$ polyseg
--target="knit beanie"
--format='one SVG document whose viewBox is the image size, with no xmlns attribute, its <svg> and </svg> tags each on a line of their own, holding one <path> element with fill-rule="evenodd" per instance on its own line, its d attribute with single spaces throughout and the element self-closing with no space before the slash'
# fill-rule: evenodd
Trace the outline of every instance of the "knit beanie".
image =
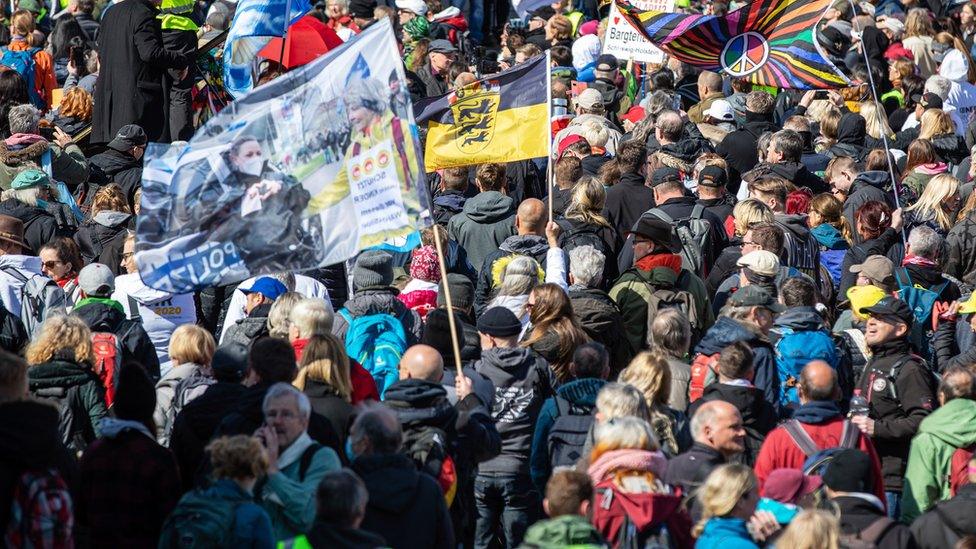
<svg viewBox="0 0 976 549">
<path fill-rule="evenodd" d="M 388 287 L 392 285 L 394 279 L 392 257 L 389 253 L 377 250 L 369 250 L 363 252 L 357 257 L 353 271 L 353 283 L 354 291 L 372 288 Z"/>
<path fill-rule="evenodd" d="M 436 251 L 433 246 L 422 246 L 413 250 L 411 260 L 409 273 L 410 277 L 430 282 L 439 282 L 441 278 L 438 259 Z"/>
<path fill-rule="evenodd" d="M 142 366 L 135 363 L 126 363 L 121 368 L 118 374 L 116 389 L 112 410 L 116 418 L 126 420 L 136 421 L 148 425 L 153 425 L 153 415 L 156 404 L 156 397 L 155 386 Z"/>
<path fill-rule="evenodd" d="M 474 285 L 468 277 L 457 273 L 448 273 L 447 278 L 448 288 L 451 295 L 452 306 L 456 309 L 468 310 L 473 304 L 474 294 Z M 447 303 L 442 280 L 438 289 L 437 306 L 441 308 L 446 307 Z"/>
</svg>

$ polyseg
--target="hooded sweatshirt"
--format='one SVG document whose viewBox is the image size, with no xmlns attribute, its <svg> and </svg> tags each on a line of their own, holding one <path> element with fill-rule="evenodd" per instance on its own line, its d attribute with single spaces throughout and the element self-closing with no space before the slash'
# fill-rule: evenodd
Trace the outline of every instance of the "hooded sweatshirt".
<svg viewBox="0 0 976 549">
<path fill-rule="evenodd" d="M 944 59 L 939 68 L 939 74 L 949 79 L 953 83 L 945 100 L 946 111 L 950 113 L 956 128 L 956 134 L 962 136 L 973 119 L 976 112 L 976 86 L 968 82 L 968 74 L 969 62 L 960 51 L 951 48 L 946 54 Z"/>
<path fill-rule="evenodd" d="M 903 522 L 908 524 L 937 501 L 948 499 L 950 495 L 950 487 L 946 480 L 949 475 L 951 458 L 956 449 L 966 447 L 976 442 L 976 401 L 964 398 L 955 398 L 933 412 L 921 422 L 918 432 L 912 440 L 907 464 L 901 509 Z"/>
<path fill-rule="evenodd" d="M 894 209 L 894 198 L 890 190 L 890 176 L 888 172 L 882 171 L 866 171 L 857 175 L 850 188 L 844 206 L 844 215 L 852 227 L 856 227 L 854 216 L 857 210 L 864 204 L 870 201 L 878 201 Z M 859 237 L 855 233 L 855 242 L 859 241 Z"/>
<path fill-rule="evenodd" d="M 858 162 L 862 161 L 868 152 L 865 148 L 866 128 L 866 121 L 860 114 L 848 112 L 842 115 L 838 125 L 837 136 L 837 142 L 826 152 L 829 157 L 848 156 L 853 158 Z"/>
<path fill-rule="evenodd" d="M 747 343 L 752 349 L 754 354 L 753 361 L 754 373 L 753 382 L 754 386 L 762 391 L 765 396 L 765 400 L 769 402 L 778 402 L 778 394 L 779 384 L 776 367 L 775 357 L 771 344 L 767 338 L 747 328 L 735 320 L 728 317 L 722 316 L 717 319 L 714 325 L 708 331 L 694 350 L 696 354 L 712 355 L 720 352 L 733 342 L 740 341 Z"/>
<path fill-rule="evenodd" d="M 512 199 L 497 191 L 485 191 L 465 201 L 462 212 L 453 216 L 448 224 L 448 234 L 464 248 L 471 263 L 475 270 L 480 271 L 487 256 L 499 246 L 507 238 L 515 233 L 514 221 L 515 215 L 515 206 Z"/>
<path fill-rule="evenodd" d="M 111 297 L 123 306 L 126 318 L 133 319 L 139 318 L 143 327 L 150 337 L 160 363 L 161 375 L 165 376 L 171 366 L 168 348 L 171 336 L 177 327 L 184 324 L 195 324 L 197 319 L 193 294 L 173 294 L 147 287 L 138 273 L 119 276 L 115 280 L 115 289 Z"/>
</svg>

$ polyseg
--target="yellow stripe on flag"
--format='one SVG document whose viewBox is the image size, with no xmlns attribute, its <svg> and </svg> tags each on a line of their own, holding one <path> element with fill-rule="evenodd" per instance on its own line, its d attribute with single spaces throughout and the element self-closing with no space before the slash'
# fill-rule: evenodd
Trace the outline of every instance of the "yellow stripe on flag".
<svg viewBox="0 0 976 549">
<path fill-rule="evenodd" d="M 549 134 L 548 103 L 506 109 L 496 113 L 487 138 L 481 143 L 471 138 L 481 136 L 472 134 L 457 137 L 454 125 L 439 123 L 433 120 L 429 122 L 425 152 L 425 171 L 430 172 L 441 168 L 459 167 L 492 162 L 503 163 L 547 156 Z"/>
</svg>

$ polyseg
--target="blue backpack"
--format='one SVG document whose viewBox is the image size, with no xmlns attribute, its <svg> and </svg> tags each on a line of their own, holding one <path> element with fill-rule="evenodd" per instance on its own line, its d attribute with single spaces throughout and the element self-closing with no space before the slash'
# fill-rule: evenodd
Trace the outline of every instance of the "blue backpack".
<svg viewBox="0 0 976 549">
<path fill-rule="evenodd" d="M 407 347 L 407 337 L 401 322 L 393 316 L 383 313 L 366 315 L 353 319 L 346 308 L 339 311 L 349 324 L 345 339 L 346 351 L 349 357 L 356 361 L 372 375 L 381 397 L 387 388 L 399 379 L 398 364 Z"/>
<path fill-rule="evenodd" d="M 948 279 L 939 285 L 927 289 L 914 285 L 907 270 L 902 267 L 894 270 L 894 274 L 898 288 L 898 298 L 907 303 L 913 312 L 915 321 L 909 334 L 909 339 L 921 357 L 927 361 L 931 360 L 933 350 L 931 346 L 934 334 L 931 319 L 934 306 L 949 283 Z"/>
<path fill-rule="evenodd" d="M 31 48 L 27 50 L 17 51 L 10 50 L 7 46 L 0 48 L 0 64 L 10 68 L 19 74 L 23 78 L 26 83 L 30 102 L 39 109 L 44 110 L 47 108 L 46 101 L 39 95 L 36 85 L 36 74 L 34 57 L 42 48 Z"/>
<path fill-rule="evenodd" d="M 827 271 L 830 275 L 832 281 L 835 288 L 840 286 L 840 282 L 842 275 L 842 266 L 843 260 L 848 251 L 849 250 L 821 250 L 820 255 L 821 264 Z"/>
<path fill-rule="evenodd" d="M 811 360 L 823 360 L 836 370 L 840 362 L 840 357 L 833 339 L 826 330 L 796 331 L 789 328 L 779 329 L 781 336 L 775 346 L 777 370 L 779 381 L 779 407 L 784 409 L 798 406 L 799 400 L 797 388 L 801 371 Z"/>
</svg>

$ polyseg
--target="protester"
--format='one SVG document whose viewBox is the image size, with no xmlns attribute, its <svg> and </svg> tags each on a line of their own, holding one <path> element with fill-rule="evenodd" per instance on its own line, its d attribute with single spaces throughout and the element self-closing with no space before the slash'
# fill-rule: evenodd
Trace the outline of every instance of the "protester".
<svg viewBox="0 0 976 549">
<path fill-rule="evenodd" d="M 16 190 L 12 183 L 19 173 L 28 168 L 39 168 L 49 161 L 51 174 L 48 176 L 66 184 L 69 190 L 74 190 L 83 184 L 89 176 L 88 163 L 83 152 L 73 139 L 58 128 L 54 130 L 53 143 L 39 134 L 40 111 L 32 105 L 26 104 L 12 107 L 8 115 L 11 135 L 0 144 L 0 181 L 4 186 Z M 44 156 L 50 157 L 45 161 Z"/>
<path fill-rule="evenodd" d="M 168 355 L 171 360 L 171 367 L 156 384 L 156 407 L 153 413 L 153 421 L 156 428 L 156 437 L 164 444 L 168 442 L 174 419 L 188 403 L 202 394 L 213 382 L 211 364 L 216 345 L 210 333 L 197 325 L 184 325 L 177 328 L 170 339 Z"/>
<path fill-rule="evenodd" d="M 691 437 L 688 431 L 688 420 L 683 412 L 668 406 L 671 393 L 672 378 L 669 365 L 662 353 L 656 350 L 640 352 L 624 370 L 620 372 L 619 381 L 636 387 L 644 396 L 650 415 L 650 424 L 664 454 L 670 457 L 675 456 L 687 449 L 691 444 Z"/>
<path fill-rule="evenodd" d="M 56 237 L 42 246 L 38 255 L 41 261 L 41 270 L 44 275 L 49 277 L 61 287 L 65 295 L 67 309 L 73 308 L 74 304 L 82 299 L 78 278 L 79 271 L 83 268 L 84 263 L 77 245 L 70 237 Z"/>
<path fill-rule="evenodd" d="M 976 489 L 976 460 L 971 460 L 967 463 L 968 471 L 968 483 L 962 486 L 958 492 L 953 498 L 936 504 L 934 508 L 923 514 L 911 524 L 911 529 L 917 546 L 924 549 L 933 549 L 958 544 L 962 539 L 976 535 L 976 528 L 973 523 L 970 511 Z"/>
<path fill-rule="evenodd" d="M 696 547 L 705 548 L 714 548 L 730 546 L 741 547 L 760 547 L 756 542 L 763 539 L 755 540 L 747 525 L 752 520 L 759 501 L 759 490 L 755 477 L 746 466 L 729 464 L 720 466 L 711 472 L 702 487 L 698 499 L 702 505 L 702 518 L 695 527 L 694 532 L 697 536 Z M 776 531 L 780 526 L 774 521 L 767 520 L 754 530 L 766 535 Z"/>
<path fill-rule="evenodd" d="M 356 473 L 348 469 L 325 473 L 316 491 L 316 518 L 308 533 L 280 544 L 286 546 L 303 547 L 357 547 L 372 549 L 386 546 L 385 541 L 379 536 L 360 527 L 365 517 L 367 504 L 369 497 L 366 486 Z"/>
<path fill-rule="evenodd" d="M 593 507 L 594 489 L 588 476 L 584 473 L 571 470 L 563 470 L 554 473 L 547 484 L 543 506 L 549 519 L 539 521 L 528 530 L 523 542 L 523 547 L 536 548 L 570 546 L 602 546 L 604 537 L 589 523 L 588 517 Z"/>
</svg>

